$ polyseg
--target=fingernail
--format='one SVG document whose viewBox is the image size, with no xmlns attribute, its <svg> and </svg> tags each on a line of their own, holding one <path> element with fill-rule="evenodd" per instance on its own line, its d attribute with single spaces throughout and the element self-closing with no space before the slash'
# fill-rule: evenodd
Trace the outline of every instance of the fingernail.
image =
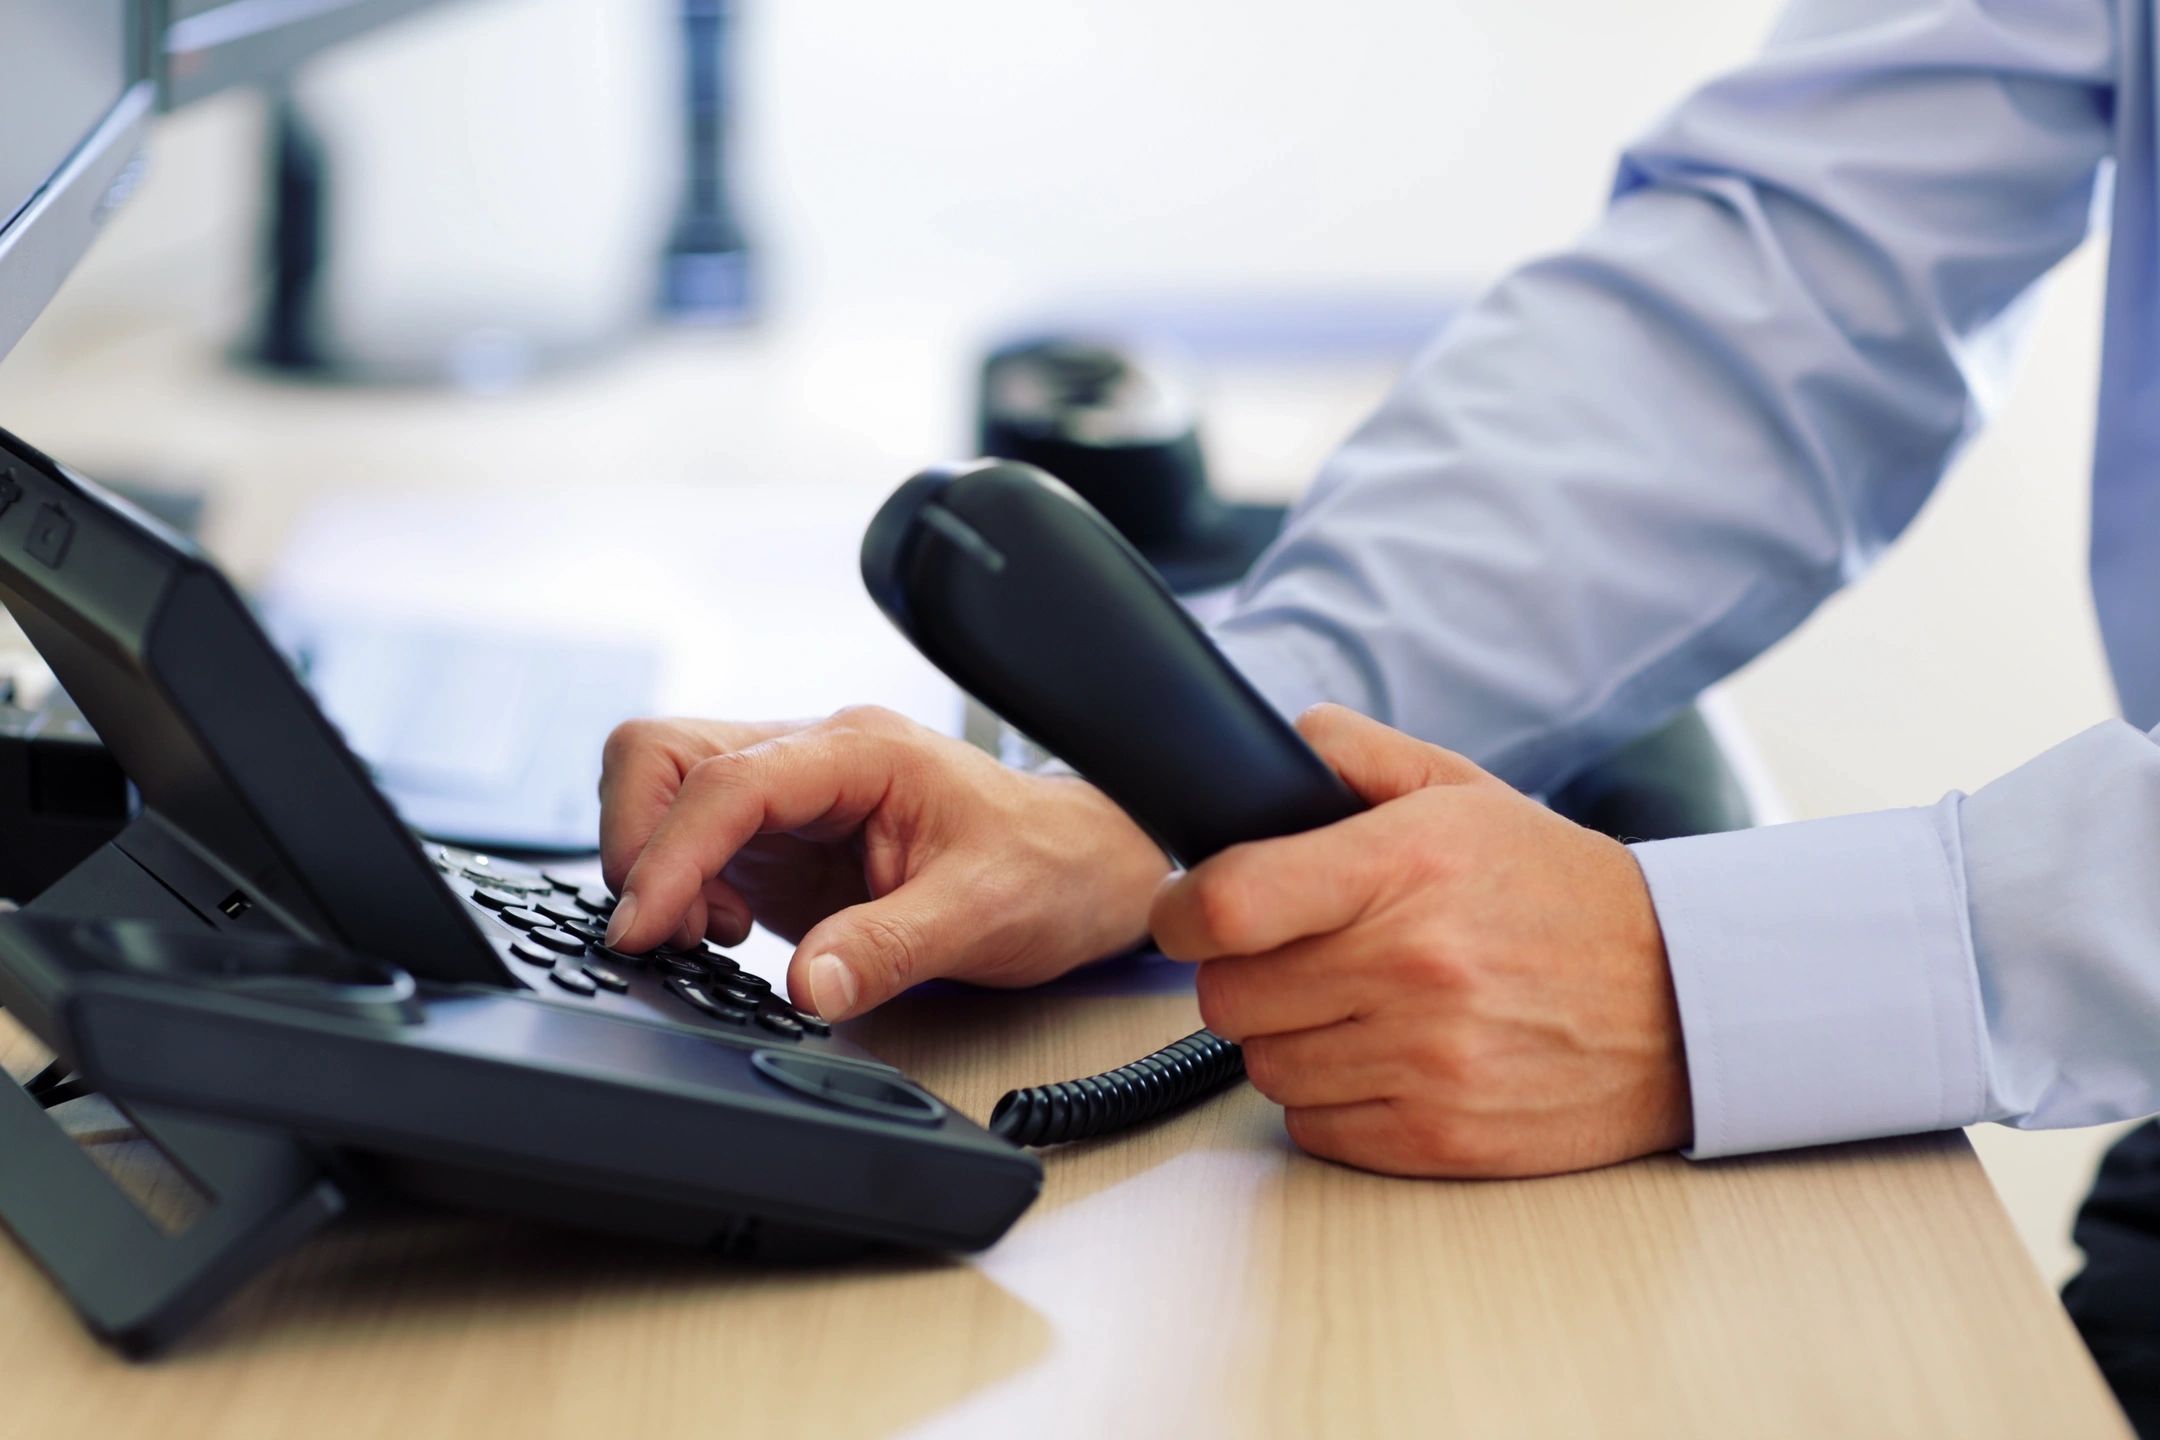
<svg viewBox="0 0 2160 1440">
<path fill-rule="evenodd" d="M 824 954 L 813 958 L 807 968 L 810 997 L 819 1017 L 828 1020 L 844 1019 L 855 1004 L 859 992 L 856 980 L 852 972 L 837 955 Z"/>
<path fill-rule="evenodd" d="M 724 927 L 722 934 L 722 943 L 729 945 L 739 945 L 746 940 L 754 923 L 748 913 L 724 907 L 718 914 Z"/>
<path fill-rule="evenodd" d="M 620 898 L 609 919 L 604 942 L 611 948 L 617 948 L 624 935 L 630 930 L 636 914 L 638 903 L 635 893 L 625 893 Z"/>
</svg>

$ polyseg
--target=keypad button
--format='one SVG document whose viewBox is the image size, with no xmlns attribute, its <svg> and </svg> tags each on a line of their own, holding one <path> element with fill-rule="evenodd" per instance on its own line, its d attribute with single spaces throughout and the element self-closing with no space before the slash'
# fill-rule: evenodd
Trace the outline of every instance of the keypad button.
<svg viewBox="0 0 2160 1440">
<path fill-rule="evenodd" d="M 586 952 L 586 944 L 582 938 L 559 928 L 549 927 L 533 930 L 528 938 L 542 945 L 566 955 L 581 956 Z"/>
<path fill-rule="evenodd" d="M 600 955 L 613 964 L 636 969 L 643 969 L 651 963 L 651 957 L 616 950 L 597 943 L 594 947 Z"/>
<path fill-rule="evenodd" d="M 552 888 L 537 877 L 468 865 L 460 872 L 469 880 L 504 890 L 526 895 L 544 895 L 552 892 Z"/>
<path fill-rule="evenodd" d="M 550 926 L 552 922 L 545 916 L 536 911 L 520 907 L 504 908 L 500 913 L 502 920 L 520 929 L 533 930 Z"/>
<path fill-rule="evenodd" d="M 568 895 L 573 895 L 588 884 L 588 880 L 577 878 L 548 870 L 541 870 L 541 877 L 558 891 Z"/>
<path fill-rule="evenodd" d="M 804 1027 L 794 1014 L 777 1007 L 769 1007 L 758 1010 L 756 1017 L 760 1026 L 772 1033 L 790 1039 L 800 1039 L 804 1032 Z"/>
<path fill-rule="evenodd" d="M 731 1023 L 741 1023 L 749 1020 L 752 1013 L 750 1009 L 728 1003 L 710 994 L 702 987 L 691 981 L 677 977 L 666 981 L 667 989 L 703 1013 Z"/>
<path fill-rule="evenodd" d="M 590 913 L 581 908 L 572 900 L 562 897 L 547 897 L 537 901 L 531 907 L 552 920 L 562 924 L 581 923 L 590 918 Z"/>
<path fill-rule="evenodd" d="M 714 995 L 735 1004 L 750 1008 L 756 1008 L 768 998 L 767 994 L 743 985 L 734 980 L 710 982 L 707 988 Z"/>
<path fill-rule="evenodd" d="M 536 867 L 517 861 L 477 852 L 465 852 L 452 847 L 442 847 L 439 854 L 456 861 L 465 868 L 484 871 L 522 885 L 540 881 L 541 873 Z"/>
<path fill-rule="evenodd" d="M 519 959 L 530 964 L 551 968 L 562 958 L 559 954 L 526 938 L 521 937 L 511 943 L 511 951 Z"/>
<path fill-rule="evenodd" d="M 619 973 L 601 966 L 588 963 L 584 968 L 585 974 L 599 986 L 616 993 L 626 992 L 629 987 L 629 981 Z"/>
<path fill-rule="evenodd" d="M 473 899 L 486 908 L 498 911 L 520 906 L 524 903 L 522 896 L 490 886 L 475 886 L 470 893 Z"/>
<path fill-rule="evenodd" d="M 560 922 L 560 927 L 583 937 L 590 943 L 596 945 L 603 945 L 605 940 L 605 925 L 598 922 L 593 917 L 587 916 L 574 921 Z"/>
<path fill-rule="evenodd" d="M 662 952 L 656 952 L 653 958 L 658 968 L 665 973 L 691 979 L 703 979 L 707 973 L 705 967 L 700 963 L 677 954 Z"/>
<path fill-rule="evenodd" d="M 831 1024 L 819 1016 L 807 1011 L 796 1009 L 791 1012 L 800 1026 L 810 1034 L 821 1037 L 829 1036 L 832 1032 Z"/>
<path fill-rule="evenodd" d="M 575 896 L 575 902 L 583 909 L 593 914 L 605 916 L 611 914 L 615 906 L 615 897 L 603 888 L 595 886 L 589 886 L 578 891 Z"/>
<path fill-rule="evenodd" d="M 707 943 L 701 943 L 693 947 L 685 948 L 669 947 L 669 953 L 694 960 L 703 966 L 710 975 L 728 977 L 740 973 L 740 966 L 731 958 Z"/>
<path fill-rule="evenodd" d="M 595 980 L 588 975 L 584 967 L 566 959 L 556 965 L 551 972 L 550 979 L 558 986 L 572 993 L 584 996 L 590 996 L 596 993 L 597 987 Z"/>
</svg>

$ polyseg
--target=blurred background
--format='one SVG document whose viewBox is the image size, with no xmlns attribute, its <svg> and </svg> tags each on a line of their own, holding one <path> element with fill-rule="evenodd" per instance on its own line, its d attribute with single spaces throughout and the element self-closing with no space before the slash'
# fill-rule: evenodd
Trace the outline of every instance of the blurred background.
<svg viewBox="0 0 2160 1440">
<path fill-rule="evenodd" d="M 1670 102 L 1759 43 L 1777 7 L 1768 0 L 1457 0 L 1442 6 L 1395 0 L 1091 0 L 1086 4 L 450 0 L 314 59 L 279 93 L 237 87 L 161 120 L 143 189 L 0 371 L 0 423 L 93 476 L 203 501 L 202 538 L 241 580 L 287 597 L 292 613 L 438 614 L 650 643 L 665 660 L 652 700 L 662 708 L 748 715 L 809 713 L 864 698 L 930 713 L 953 702 L 859 601 L 851 541 L 875 502 L 914 467 L 974 450 L 976 377 L 986 350 L 1006 337 L 1070 323 L 1169 333 L 1193 354 L 1213 485 L 1235 499 L 1288 500 L 1381 393 L 1422 333 L 1507 267 L 1565 241 L 1598 214 L 1618 147 Z M 2086 496 L 2102 258 L 2088 246 L 2053 279 L 2021 376 L 1992 426 L 1878 573 L 1729 685 L 1729 703 L 1786 815 L 1801 817 L 1924 802 L 1973 787 L 2113 711 L 2085 585 Z M 747 250 L 716 268 L 665 264 L 685 196 L 685 22 L 726 19 L 726 195 Z M 2067 1222 L 2105 1136 L 1974 1134 L 2041 1269 L 2058 1281 L 2072 1265 Z M 299 184 L 319 246 L 299 373 L 265 371 L 266 236 L 293 246 L 294 156 L 324 162 Z M 702 315 L 656 315 L 670 293 Z"/>
</svg>

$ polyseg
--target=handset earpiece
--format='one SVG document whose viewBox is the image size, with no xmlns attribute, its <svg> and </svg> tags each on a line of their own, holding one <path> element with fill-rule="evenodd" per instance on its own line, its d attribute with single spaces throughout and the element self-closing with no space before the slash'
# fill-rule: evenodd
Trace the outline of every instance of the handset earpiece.
<svg viewBox="0 0 2160 1440">
<path fill-rule="evenodd" d="M 1344 819 L 1365 807 L 1214 645 L 1139 554 L 1092 508 L 1044 471 L 1016 462 L 988 460 L 921 473 L 901 486 L 872 520 L 862 548 L 863 575 L 873 598 L 923 655 L 977 699 L 1107 793 L 1180 863 L 1194 865 L 1229 845 L 1295 833 Z"/>
</svg>

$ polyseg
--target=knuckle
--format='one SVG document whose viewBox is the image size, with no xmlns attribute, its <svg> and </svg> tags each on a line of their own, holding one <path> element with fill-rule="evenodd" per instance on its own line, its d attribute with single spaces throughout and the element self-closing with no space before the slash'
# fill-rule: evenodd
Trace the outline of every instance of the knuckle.
<svg viewBox="0 0 2160 1440">
<path fill-rule="evenodd" d="M 834 712 L 827 723 L 836 729 L 875 734 L 891 734 L 906 728 L 908 722 L 899 714 L 885 707 L 867 704 L 858 704 L 844 707 Z"/>
<path fill-rule="evenodd" d="M 1255 1040 L 1243 1045 L 1243 1058 L 1248 1079 L 1255 1089 L 1271 1100 L 1278 1100 L 1291 1080 L 1290 1068 L 1281 1046 Z"/>
<path fill-rule="evenodd" d="M 1440 889 L 1451 885 L 1464 874 L 1466 863 L 1461 849 L 1450 841 L 1448 830 L 1439 823 L 1440 817 L 1431 813 L 1438 806 L 1414 803 L 1430 792 L 1420 792 L 1406 808 L 1413 813 L 1405 817 L 1411 828 L 1395 851 L 1397 863 L 1404 880 L 1421 890 Z"/>
<path fill-rule="evenodd" d="M 1233 1040 L 1238 1039 L 1239 1019 L 1235 999 L 1237 980 L 1231 967 L 1216 963 L 1202 963 L 1195 974 L 1195 986 L 1201 1018 L 1207 1027 Z"/>
<path fill-rule="evenodd" d="M 747 752 L 731 751 L 706 757 L 693 764 L 685 775 L 684 788 L 703 790 L 723 789 L 743 783 L 750 762 L 747 758 Z"/>
<path fill-rule="evenodd" d="M 1473 1117 L 1455 1113 L 1440 1113 L 1417 1117 L 1409 1125 L 1414 1163 L 1429 1174 L 1484 1175 L 1499 1173 L 1504 1167 L 1505 1148 L 1491 1127 Z"/>
<path fill-rule="evenodd" d="M 1475 1089 L 1487 1069 L 1484 1057 L 1459 1033 L 1443 1031 L 1426 1036 L 1415 1048 L 1415 1064 L 1428 1084 L 1435 1083 L 1446 1092 Z"/>
<path fill-rule="evenodd" d="M 1331 1123 L 1323 1113 L 1305 1109 L 1285 1107 L 1283 1114 L 1285 1129 L 1291 1141 L 1301 1150 L 1315 1157 L 1361 1167 L 1379 1168 L 1379 1156 L 1367 1153 L 1370 1138 Z"/>
<path fill-rule="evenodd" d="M 1456 942 L 1453 936 L 1440 927 L 1429 927 L 1415 942 L 1396 952 L 1394 968 L 1404 983 L 1420 991 L 1459 995 L 1473 988 L 1478 980 L 1477 969 L 1466 948 Z"/>
<path fill-rule="evenodd" d="M 1193 876 L 1191 893 L 1195 917 L 1204 936 L 1225 951 L 1239 951 L 1252 932 L 1253 904 L 1246 886 L 1241 882 L 1233 869 L 1210 870 Z"/>
<path fill-rule="evenodd" d="M 618 765 L 650 746 L 661 727 L 659 722 L 643 718 L 633 718 L 616 724 L 606 738 L 603 747 L 603 767 Z"/>
<path fill-rule="evenodd" d="M 1411 1161 L 1425 1168 L 1440 1170 L 1457 1168 L 1467 1159 L 1472 1143 L 1470 1128 L 1459 1116 L 1446 1112 L 1428 1112 L 1411 1118 L 1404 1127 Z"/>
<path fill-rule="evenodd" d="M 922 972 L 922 940 L 916 926 L 902 917 L 872 912 L 861 917 L 863 930 L 870 943 L 870 950 L 884 967 L 894 994 L 911 986 Z"/>
<path fill-rule="evenodd" d="M 1308 1112 L 1288 1108 L 1283 1117 L 1285 1128 L 1291 1140 L 1301 1149 L 1312 1154 L 1332 1158 L 1332 1152 L 1326 1143 L 1328 1138 L 1324 1129 Z"/>
</svg>

